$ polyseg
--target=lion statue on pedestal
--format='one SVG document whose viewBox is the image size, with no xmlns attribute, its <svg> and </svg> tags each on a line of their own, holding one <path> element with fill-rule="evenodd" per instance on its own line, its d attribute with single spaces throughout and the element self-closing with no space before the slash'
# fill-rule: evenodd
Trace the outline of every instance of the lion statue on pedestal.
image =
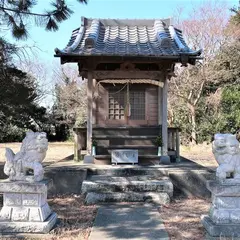
<svg viewBox="0 0 240 240">
<path fill-rule="evenodd" d="M 45 157 L 48 147 L 48 142 L 47 138 L 46 133 L 42 132 L 34 132 L 30 131 L 26 133 L 26 136 L 22 142 L 21 148 L 19 152 L 15 154 L 10 148 L 6 148 L 6 162 L 4 166 L 4 173 L 9 176 L 9 180 L 14 181 L 20 181 L 37 182 L 42 180 L 44 176 L 43 168 L 41 164 Z"/>
<path fill-rule="evenodd" d="M 215 134 L 214 139 L 212 146 L 213 153 L 215 157 L 215 158 L 219 165 L 216 171 L 216 175 L 218 179 L 225 179 L 231 177 L 235 179 L 240 179 L 240 153 L 239 142 L 236 137 L 236 135 L 230 134 L 223 134 L 217 133 L 219 134 Z"/>
</svg>

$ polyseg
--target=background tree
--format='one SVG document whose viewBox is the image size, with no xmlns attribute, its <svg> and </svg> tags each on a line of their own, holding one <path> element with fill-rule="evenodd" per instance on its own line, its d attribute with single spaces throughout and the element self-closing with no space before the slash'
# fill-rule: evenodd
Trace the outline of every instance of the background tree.
<svg viewBox="0 0 240 240">
<path fill-rule="evenodd" d="M 53 107 L 53 114 L 54 124 L 56 129 L 56 133 L 59 139 L 63 140 L 67 138 L 71 135 L 71 130 L 73 126 L 83 126 L 86 121 L 87 101 L 86 82 L 82 81 L 78 76 L 78 72 L 77 69 L 69 67 L 67 64 L 66 66 L 59 68 L 55 68 L 53 77 L 56 81 L 55 90 L 55 101 Z"/>
<path fill-rule="evenodd" d="M 25 129 L 42 128 L 41 122 L 46 121 L 45 116 L 45 108 L 38 106 L 38 93 L 36 83 L 34 78 L 30 75 L 18 69 L 11 63 L 11 59 L 12 55 L 16 50 L 14 46 L 1 39 L 0 44 L 2 50 L 0 54 L 0 84 L 1 88 L 0 95 L 0 141 L 9 141 L 20 140 Z"/>
<path fill-rule="evenodd" d="M 207 126 L 201 126 L 202 120 L 207 103 L 206 100 L 209 94 L 214 94 L 214 92 L 206 92 L 205 89 L 210 80 L 208 76 L 208 66 L 221 46 L 229 40 L 229 35 L 225 35 L 225 31 L 228 19 L 228 9 L 219 2 L 211 2 L 209 3 L 205 3 L 197 8 L 193 8 L 192 13 L 188 19 L 182 20 L 181 19 L 177 21 L 179 28 L 183 30 L 186 40 L 193 50 L 203 48 L 204 58 L 194 66 L 188 66 L 187 68 L 183 68 L 178 65 L 176 67 L 177 77 L 171 79 L 169 87 L 170 92 L 169 107 L 170 105 L 171 124 L 180 126 L 182 128 L 185 141 L 194 144 L 198 143 L 198 137 L 201 138 L 202 132 L 202 127 L 204 128 Z"/>
<path fill-rule="evenodd" d="M 43 76 L 45 72 L 40 64 L 31 63 L 22 67 L 23 71 L 16 68 L 13 64 L 13 56 L 24 57 L 24 61 L 26 61 L 25 55 L 26 51 L 25 47 L 19 51 L 19 47 L 9 43 L 0 37 L 0 64 L 1 74 L 0 78 L 1 88 L 0 98 L 4 100 L 0 104 L 0 116 L 1 134 L 0 141 L 6 141 L 19 140 L 22 138 L 21 134 L 28 128 L 33 128 L 50 132 L 53 124 L 53 115 L 46 112 L 46 108 L 38 106 L 41 98 L 46 96 L 48 87 L 44 87 L 46 76 Z M 67 1 L 63 0 L 48 1 L 51 9 L 41 13 L 35 12 L 34 8 L 39 2 L 35 0 L 0 0 L 0 25 L 2 30 L 11 30 L 12 36 L 18 40 L 26 40 L 28 36 L 28 27 L 33 21 L 36 26 L 44 27 L 48 31 L 57 31 L 60 23 L 68 19 L 73 14 L 73 10 L 69 8 Z M 77 0 L 78 2 L 87 4 L 87 0 Z M 38 76 L 33 78 L 33 74 Z M 41 91 L 39 85 L 41 82 Z M 63 91 L 61 88 L 61 97 Z"/>
<path fill-rule="evenodd" d="M 209 67 L 209 72 L 212 74 L 209 76 L 211 79 L 211 83 L 205 91 L 209 91 L 212 89 L 220 94 L 216 103 L 218 115 L 217 122 L 218 131 L 235 133 L 240 127 L 240 89 L 239 87 L 240 83 L 240 42 L 237 38 L 235 41 L 230 42 L 226 44 L 222 47 Z"/>
</svg>

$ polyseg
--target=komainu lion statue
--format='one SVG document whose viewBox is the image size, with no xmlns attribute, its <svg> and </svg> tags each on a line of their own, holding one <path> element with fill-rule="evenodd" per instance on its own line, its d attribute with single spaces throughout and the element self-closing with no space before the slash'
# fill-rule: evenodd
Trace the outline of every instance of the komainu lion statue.
<svg viewBox="0 0 240 240">
<path fill-rule="evenodd" d="M 217 133 L 219 134 L 215 134 L 214 139 L 212 146 L 213 153 L 215 157 L 215 158 L 219 165 L 216 172 L 216 175 L 218 179 L 225 179 L 228 177 L 236 179 L 240 179 L 240 153 L 239 142 L 236 137 L 236 135 L 230 134 L 223 134 Z"/>
<path fill-rule="evenodd" d="M 14 181 L 20 181 L 37 182 L 42 180 L 44 176 L 43 168 L 41 164 L 45 157 L 48 147 L 48 142 L 47 138 L 46 133 L 42 132 L 34 132 L 30 131 L 26 133 L 26 136 L 22 142 L 21 148 L 19 152 L 15 154 L 10 148 L 6 148 L 6 162 L 4 166 L 4 173 L 9 176 L 9 180 Z"/>
</svg>

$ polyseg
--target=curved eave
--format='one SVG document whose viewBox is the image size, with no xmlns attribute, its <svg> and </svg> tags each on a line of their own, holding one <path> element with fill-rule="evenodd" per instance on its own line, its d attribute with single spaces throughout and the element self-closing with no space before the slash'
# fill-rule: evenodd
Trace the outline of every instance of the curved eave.
<svg viewBox="0 0 240 240">
<path fill-rule="evenodd" d="M 71 52 L 73 53 L 69 53 L 59 50 L 58 50 L 54 56 L 55 57 L 77 57 L 114 57 L 133 57 L 152 58 L 167 58 L 171 59 L 178 58 L 184 55 L 184 56 L 188 56 L 192 58 L 201 59 L 204 57 L 200 57 L 202 50 L 187 52 L 180 52 L 179 54 L 175 55 L 143 55 L 133 54 L 135 55 L 127 54 L 122 55 L 110 54 L 91 54 L 93 53 L 86 54 L 82 54 Z"/>
<path fill-rule="evenodd" d="M 161 60 L 164 61 L 170 61 L 176 63 L 181 63 L 184 67 L 188 64 L 195 65 L 196 61 L 204 58 L 198 55 L 192 55 L 195 53 L 193 52 L 190 54 L 185 54 L 187 53 L 176 55 L 162 55 L 158 56 L 134 55 L 122 55 L 124 56 L 118 55 L 82 55 L 71 53 L 69 53 L 55 54 L 54 57 L 60 57 L 61 59 L 61 63 L 63 64 L 69 62 L 80 62 L 85 59 L 93 59 L 93 58 L 102 60 L 103 58 L 108 59 L 109 62 L 114 59 L 119 61 L 126 60 L 132 60 L 137 59 L 137 61 L 143 61 L 150 62 L 154 61 L 157 62 Z"/>
</svg>

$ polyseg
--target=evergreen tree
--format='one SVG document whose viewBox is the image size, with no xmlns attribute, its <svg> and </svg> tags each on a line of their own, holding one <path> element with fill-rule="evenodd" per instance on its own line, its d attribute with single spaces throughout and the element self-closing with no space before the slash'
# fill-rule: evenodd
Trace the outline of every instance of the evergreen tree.
<svg viewBox="0 0 240 240">
<path fill-rule="evenodd" d="M 56 0 L 48 3 L 51 5 L 51 9 L 44 12 L 40 13 L 33 12 L 33 7 L 39 2 L 36 0 L 0 0 L 0 22 L 2 26 L 4 24 L 11 29 L 12 34 L 14 38 L 19 39 L 27 39 L 28 35 L 27 23 L 33 20 L 36 25 L 43 27 L 49 31 L 55 31 L 59 29 L 58 24 L 66 20 L 73 14 L 73 10 L 69 8 L 65 0 Z M 87 0 L 77 0 L 78 2 L 87 4 Z"/>
<path fill-rule="evenodd" d="M 39 106 L 37 102 L 38 98 L 37 86 L 33 77 L 22 71 L 17 69 L 11 62 L 12 53 L 16 53 L 16 49 L 14 45 L 8 43 L 4 40 L 0 38 L 0 46 L 2 51 L 0 53 L 0 84 L 1 88 L 0 95 L 0 141 L 8 141 L 21 140 L 24 130 L 28 128 L 42 128 L 42 124 L 46 121 L 45 115 L 46 109 Z"/>
</svg>

